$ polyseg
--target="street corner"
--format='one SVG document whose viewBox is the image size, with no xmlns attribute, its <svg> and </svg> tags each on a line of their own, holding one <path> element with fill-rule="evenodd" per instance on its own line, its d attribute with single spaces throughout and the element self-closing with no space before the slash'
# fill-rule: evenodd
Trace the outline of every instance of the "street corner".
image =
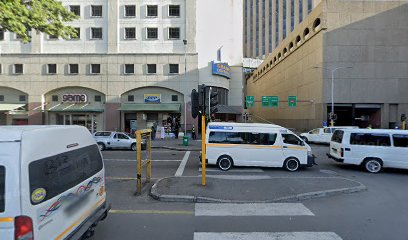
<svg viewBox="0 0 408 240">
<path fill-rule="evenodd" d="M 248 180 L 241 180 L 212 178 L 208 178 L 205 187 L 201 183 L 201 176 L 195 177 L 173 177 L 163 178 L 157 181 L 152 187 L 149 195 L 154 199 L 165 202 L 190 202 L 195 203 L 199 202 L 228 203 L 258 203 L 300 201 L 315 198 L 326 197 L 359 192 L 367 190 L 366 186 L 357 181 L 341 177 L 278 177 L 266 179 Z"/>
</svg>

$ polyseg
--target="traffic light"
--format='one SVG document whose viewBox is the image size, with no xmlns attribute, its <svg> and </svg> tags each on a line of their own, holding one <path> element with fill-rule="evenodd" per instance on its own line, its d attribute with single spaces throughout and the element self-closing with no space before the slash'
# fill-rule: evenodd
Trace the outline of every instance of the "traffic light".
<svg viewBox="0 0 408 240">
<path fill-rule="evenodd" d="M 209 107 L 210 105 L 210 111 L 209 115 L 211 116 L 216 113 L 218 112 L 218 107 L 217 109 L 218 102 L 217 98 L 218 94 L 218 92 L 212 92 L 211 90 L 210 96 L 210 100 L 209 105 L 210 103 Z"/>
<path fill-rule="evenodd" d="M 202 110 L 205 110 L 205 100 L 206 100 L 205 96 L 206 90 L 205 92 L 206 86 L 203 84 L 198 86 L 199 102 L 199 110 L 203 113 L 204 113 L 206 112 Z"/>
<path fill-rule="evenodd" d="M 197 118 L 197 117 L 199 113 L 200 108 L 199 107 L 199 94 L 194 88 L 191 93 L 191 111 L 192 117 L 193 119 Z"/>
</svg>

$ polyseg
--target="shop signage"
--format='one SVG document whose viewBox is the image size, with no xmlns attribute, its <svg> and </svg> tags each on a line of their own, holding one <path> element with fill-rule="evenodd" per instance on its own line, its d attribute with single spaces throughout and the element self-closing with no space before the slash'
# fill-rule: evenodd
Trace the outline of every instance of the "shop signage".
<svg viewBox="0 0 408 240">
<path fill-rule="evenodd" d="M 144 94 L 144 102 L 147 103 L 161 103 L 161 94 Z"/>
<path fill-rule="evenodd" d="M 213 75 L 217 75 L 225 77 L 229 79 L 231 78 L 231 69 L 228 63 L 215 63 L 213 60 L 212 63 L 212 73 Z"/>
<path fill-rule="evenodd" d="M 62 102 L 73 103 L 82 103 L 87 102 L 87 95 L 85 94 L 64 94 L 62 97 Z"/>
</svg>

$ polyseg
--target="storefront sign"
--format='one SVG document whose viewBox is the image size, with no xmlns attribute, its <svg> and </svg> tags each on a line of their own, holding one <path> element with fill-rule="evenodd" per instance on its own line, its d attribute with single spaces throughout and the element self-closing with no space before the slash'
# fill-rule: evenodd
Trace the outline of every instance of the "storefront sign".
<svg viewBox="0 0 408 240">
<path fill-rule="evenodd" d="M 212 65 L 212 73 L 213 75 L 217 75 L 225 77 L 229 79 L 231 78 L 231 69 L 228 63 L 215 63 L 213 60 Z"/>
<path fill-rule="evenodd" d="M 74 103 L 82 103 L 87 102 L 87 95 L 85 94 L 65 94 L 62 96 L 62 100 L 63 102 Z"/>
<path fill-rule="evenodd" d="M 144 94 L 144 102 L 147 103 L 161 103 L 161 94 Z"/>
</svg>

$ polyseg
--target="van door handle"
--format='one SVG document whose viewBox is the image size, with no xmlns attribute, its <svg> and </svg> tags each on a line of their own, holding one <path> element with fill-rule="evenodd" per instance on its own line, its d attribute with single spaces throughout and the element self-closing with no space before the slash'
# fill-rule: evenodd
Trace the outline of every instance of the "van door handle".
<svg viewBox="0 0 408 240">
<path fill-rule="evenodd" d="M 287 146 L 283 146 L 283 148 L 289 148 Z"/>
<path fill-rule="evenodd" d="M 351 149 L 349 148 L 345 148 L 345 151 L 351 151 Z"/>
</svg>

